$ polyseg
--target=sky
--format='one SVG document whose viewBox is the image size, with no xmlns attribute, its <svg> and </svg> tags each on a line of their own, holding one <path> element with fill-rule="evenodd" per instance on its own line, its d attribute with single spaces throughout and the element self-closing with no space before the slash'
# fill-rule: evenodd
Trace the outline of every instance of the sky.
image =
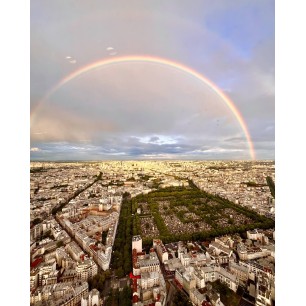
<svg viewBox="0 0 306 306">
<path fill-rule="evenodd" d="M 107 1 L 49 0 L 45 1 L 31 0 L 30 13 L 30 160 L 83 160 L 178 159 L 226 160 L 275 159 L 275 56 L 274 1 L 265 0 L 205 1 Z M 128 56 L 153 58 L 180 64 L 185 70 L 153 61 L 124 61 L 98 67 L 69 79 L 70 74 L 96 62 L 119 59 Z M 247 132 L 220 93 L 224 94 L 234 106 L 245 124 Z M 187 71 L 194 71 L 209 82 L 204 82 Z M 218 91 L 212 90 L 210 84 L 214 84 Z M 247 138 L 248 132 L 252 143 Z"/>
</svg>

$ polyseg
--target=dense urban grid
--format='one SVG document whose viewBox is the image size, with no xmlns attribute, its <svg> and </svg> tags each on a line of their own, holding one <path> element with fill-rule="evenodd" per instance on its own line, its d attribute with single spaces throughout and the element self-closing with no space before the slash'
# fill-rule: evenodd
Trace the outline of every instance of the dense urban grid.
<svg viewBox="0 0 306 306">
<path fill-rule="evenodd" d="M 30 299 L 31 305 L 80 305 L 84 306 L 105 305 L 160 305 L 275 305 L 275 176 L 274 161 L 106 161 L 102 162 L 31 162 L 30 173 Z"/>
</svg>

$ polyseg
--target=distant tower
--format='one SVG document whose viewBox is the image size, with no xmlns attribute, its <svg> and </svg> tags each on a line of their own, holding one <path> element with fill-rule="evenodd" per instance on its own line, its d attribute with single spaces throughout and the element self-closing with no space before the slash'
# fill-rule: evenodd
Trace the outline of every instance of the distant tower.
<svg viewBox="0 0 306 306">
<path fill-rule="evenodd" d="M 135 249 L 136 249 L 137 252 L 142 252 L 142 239 L 140 235 L 136 235 L 138 236 L 133 236 L 132 241 L 132 250 Z"/>
</svg>

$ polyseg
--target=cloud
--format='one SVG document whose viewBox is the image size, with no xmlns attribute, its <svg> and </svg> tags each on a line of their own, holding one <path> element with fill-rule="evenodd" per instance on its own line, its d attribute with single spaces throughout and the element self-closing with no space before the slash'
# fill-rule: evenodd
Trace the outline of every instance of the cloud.
<svg viewBox="0 0 306 306">
<path fill-rule="evenodd" d="M 31 141 L 39 141 L 79 141 L 83 139 L 103 143 L 112 136 L 121 137 L 125 135 L 138 137 L 143 142 L 153 142 L 157 144 L 173 143 L 177 140 L 170 135 L 179 135 L 192 139 L 195 134 L 203 133 L 203 140 L 208 137 L 222 137 L 235 131 L 239 130 L 239 125 L 223 101 L 204 84 L 195 82 L 183 73 L 178 73 L 167 67 L 143 63 L 138 65 L 119 65 L 113 69 L 97 71 L 74 80 L 58 91 L 33 114 L 31 125 Z M 173 100 L 177 101 L 173 108 Z"/>
<path fill-rule="evenodd" d="M 41 110 L 39 114 L 32 119 L 31 132 L 31 141 L 70 141 L 78 141 L 83 142 L 84 140 L 91 141 L 96 133 L 108 133 L 116 130 L 114 123 L 107 120 L 94 120 L 90 117 L 82 116 L 82 114 L 76 112 L 72 112 L 53 106 L 46 106 Z"/>
<path fill-rule="evenodd" d="M 111 139 L 106 139 L 103 143 L 99 142 L 95 144 L 91 144 L 83 143 L 83 144 L 68 142 L 58 142 L 40 143 L 44 153 L 43 156 L 46 158 L 55 159 L 103 159 L 120 157 L 126 159 L 145 159 L 154 156 L 158 158 L 164 158 L 167 156 L 172 159 L 185 158 L 183 159 L 206 158 L 213 159 L 215 155 L 222 159 L 222 156 L 226 158 L 243 159 L 247 158 L 249 153 L 247 148 L 236 147 L 231 145 L 223 146 L 223 144 L 217 141 L 205 145 L 196 141 L 174 136 L 172 137 L 177 139 L 177 143 L 164 143 L 142 142 L 140 137 L 131 136 L 127 138 L 123 137 L 114 137 Z M 148 135 L 148 139 L 153 138 Z"/>
<path fill-rule="evenodd" d="M 197 153 L 225 153 L 242 152 L 244 151 L 241 149 L 232 149 L 216 148 L 209 148 L 211 149 L 203 150 L 196 150 L 192 152 Z"/>
<path fill-rule="evenodd" d="M 275 111 L 274 98 L 274 1 L 239 1 L 196 1 L 192 4 L 183 2 L 178 5 L 176 1 L 155 1 L 151 4 L 134 2 L 128 4 L 124 2 L 94 3 L 89 6 L 85 1 L 72 9 L 70 2 L 48 2 L 43 5 L 38 1 L 34 1 L 31 7 L 31 109 L 35 110 L 45 93 L 62 79 L 79 68 L 102 59 L 118 55 L 145 54 L 170 59 L 186 65 L 204 75 L 223 90 L 235 104 L 247 124 L 259 158 L 274 155 L 274 115 Z M 248 156 L 248 146 L 240 127 L 227 105 L 206 86 L 195 78 L 177 70 L 155 64 L 125 63 L 103 67 L 82 75 L 68 83 L 53 94 L 31 118 L 31 144 L 40 147 L 48 142 L 48 150 L 53 151 L 59 157 L 77 155 L 77 149 L 59 147 L 55 142 L 63 141 L 76 148 L 80 145 L 80 154 L 96 157 L 112 154 L 125 157 L 158 156 L 190 156 L 197 150 L 220 150 L 217 156 Z M 92 145 L 89 150 L 79 144 L 86 138 L 86 145 Z"/>
<path fill-rule="evenodd" d="M 29 150 L 32 152 L 38 152 L 42 150 L 36 147 L 34 147 Z"/>
<path fill-rule="evenodd" d="M 152 136 L 151 138 L 150 136 L 149 142 L 154 143 L 154 142 L 158 142 L 160 138 L 156 136 Z"/>
</svg>

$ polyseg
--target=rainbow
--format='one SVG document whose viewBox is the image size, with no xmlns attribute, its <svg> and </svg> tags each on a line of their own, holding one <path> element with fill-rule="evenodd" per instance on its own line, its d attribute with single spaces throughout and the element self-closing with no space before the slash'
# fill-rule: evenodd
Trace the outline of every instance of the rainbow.
<svg viewBox="0 0 306 306">
<path fill-rule="evenodd" d="M 130 62 L 142 62 L 159 64 L 167 66 L 188 74 L 189 75 L 201 81 L 210 87 L 222 100 L 227 106 L 230 110 L 238 122 L 246 138 L 248 145 L 251 158 L 255 161 L 255 152 L 252 140 L 246 124 L 241 114 L 235 105 L 214 83 L 204 76 L 191 68 L 182 64 L 168 59 L 152 56 L 145 56 L 124 56 L 100 60 L 80 68 L 64 78 L 49 91 L 47 93 L 31 113 L 31 118 L 35 112 L 36 113 L 43 101 L 47 100 L 49 97 L 61 87 L 67 83 L 83 74 L 106 66 Z"/>
</svg>

